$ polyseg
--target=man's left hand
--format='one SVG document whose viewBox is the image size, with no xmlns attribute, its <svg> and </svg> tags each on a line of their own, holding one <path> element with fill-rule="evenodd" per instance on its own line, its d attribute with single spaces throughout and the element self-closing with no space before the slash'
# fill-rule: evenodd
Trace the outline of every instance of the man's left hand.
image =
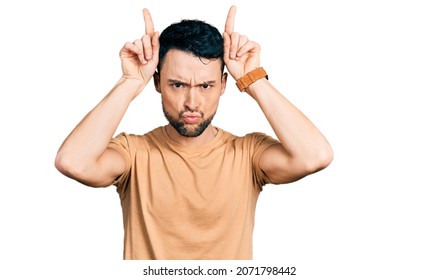
<svg viewBox="0 0 439 280">
<path fill-rule="evenodd" d="M 225 26 L 225 32 L 223 33 L 224 53 L 224 61 L 229 72 L 236 81 L 249 72 L 259 67 L 260 67 L 260 46 L 255 42 L 251 41 L 244 35 L 234 32 L 234 25 L 236 10 L 236 6 L 232 6 L 229 10 Z"/>
</svg>

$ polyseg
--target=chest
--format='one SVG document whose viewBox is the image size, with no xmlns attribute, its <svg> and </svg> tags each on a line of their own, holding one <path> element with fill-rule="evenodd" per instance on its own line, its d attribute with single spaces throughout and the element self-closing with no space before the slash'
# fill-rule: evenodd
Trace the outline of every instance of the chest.
<svg viewBox="0 0 439 280">
<path fill-rule="evenodd" d="M 250 157 L 243 152 L 231 149 L 219 149 L 206 154 L 188 155 L 176 153 L 164 153 L 158 150 L 153 151 L 139 159 L 135 167 L 134 177 L 137 185 L 132 191 L 132 199 L 139 199 L 143 211 L 163 222 L 173 223 L 177 220 L 184 220 L 195 224 L 199 223 L 205 226 L 223 219 L 227 219 L 244 209 L 254 207 L 258 194 L 257 188 L 254 184 L 252 163 Z"/>
</svg>

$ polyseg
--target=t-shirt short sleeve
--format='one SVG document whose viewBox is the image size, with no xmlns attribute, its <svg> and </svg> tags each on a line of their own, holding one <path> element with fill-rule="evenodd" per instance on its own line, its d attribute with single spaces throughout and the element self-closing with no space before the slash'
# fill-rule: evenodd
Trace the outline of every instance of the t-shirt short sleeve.
<svg viewBox="0 0 439 280">
<path fill-rule="evenodd" d="M 132 163 L 131 156 L 133 152 L 133 144 L 131 140 L 130 142 L 129 136 L 125 133 L 121 133 L 113 138 L 110 142 L 108 147 L 117 151 L 122 155 L 124 159 L 126 164 L 126 168 L 124 172 L 118 177 L 116 179 L 113 183 L 118 188 L 123 185 L 127 185 L 125 183 L 129 176 L 131 168 Z"/>
<path fill-rule="evenodd" d="M 253 164 L 254 176 L 256 183 L 262 191 L 262 186 L 269 183 L 273 183 L 270 180 L 259 166 L 259 161 L 261 156 L 266 149 L 271 146 L 280 143 L 279 141 L 263 133 L 251 133 L 245 137 L 249 137 L 249 141 L 250 149 L 253 150 L 252 163 Z"/>
</svg>

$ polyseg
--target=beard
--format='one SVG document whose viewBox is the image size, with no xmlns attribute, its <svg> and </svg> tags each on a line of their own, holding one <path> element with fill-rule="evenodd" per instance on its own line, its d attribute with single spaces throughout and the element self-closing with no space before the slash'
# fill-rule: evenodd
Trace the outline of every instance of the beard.
<svg viewBox="0 0 439 280">
<path fill-rule="evenodd" d="M 180 112 L 178 118 L 175 117 L 165 110 L 163 105 L 163 111 L 166 118 L 169 122 L 177 131 L 181 136 L 190 137 L 196 137 L 202 134 L 205 130 L 210 124 L 214 117 L 215 113 L 206 119 L 204 119 L 204 112 L 192 111 L 188 110 Z M 184 113 L 189 112 L 187 111 L 194 112 L 198 112 L 201 116 L 202 122 L 198 124 L 187 124 L 181 121 Z"/>
</svg>

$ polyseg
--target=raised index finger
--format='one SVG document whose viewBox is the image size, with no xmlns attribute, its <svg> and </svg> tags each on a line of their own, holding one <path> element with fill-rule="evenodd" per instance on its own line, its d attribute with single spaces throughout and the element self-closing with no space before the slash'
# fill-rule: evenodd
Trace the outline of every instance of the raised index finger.
<svg viewBox="0 0 439 280">
<path fill-rule="evenodd" d="M 225 32 L 229 34 L 229 35 L 233 33 L 234 31 L 234 25 L 236 10 L 236 6 L 232 5 L 230 9 L 227 16 L 225 27 Z"/>
<path fill-rule="evenodd" d="M 143 14 L 145 26 L 145 34 L 150 35 L 148 36 L 153 37 L 154 33 L 154 27 L 153 23 L 152 18 L 148 10 L 149 9 L 144 8 L 143 10 Z"/>
</svg>

